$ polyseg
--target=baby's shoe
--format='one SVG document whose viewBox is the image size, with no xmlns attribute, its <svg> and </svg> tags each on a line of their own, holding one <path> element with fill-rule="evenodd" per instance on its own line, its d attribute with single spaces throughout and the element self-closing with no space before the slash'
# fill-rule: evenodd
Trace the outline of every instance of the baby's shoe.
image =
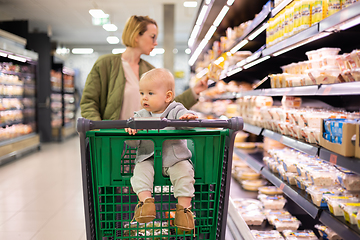
<svg viewBox="0 0 360 240">
<path fill-rule="evenodd" d="M 154 202 L 154 198 L 146 198 L 144 202 L 140 201 L 138 203 L 135 209 L 135 213 L 134 217 L 137 222 L 140 223 L 147 223 L 153 220 L 156 216 L 156 210 Z"/>
<path fill-rule="evenodd" d="M 190 208 L 185 208 L 179 204 L 176 205 L 175 222 L 175 226 L 177 226 L 180 230 L 187 231 L 193 230 L 195 227 L 193 214 Z"/>
</svg>

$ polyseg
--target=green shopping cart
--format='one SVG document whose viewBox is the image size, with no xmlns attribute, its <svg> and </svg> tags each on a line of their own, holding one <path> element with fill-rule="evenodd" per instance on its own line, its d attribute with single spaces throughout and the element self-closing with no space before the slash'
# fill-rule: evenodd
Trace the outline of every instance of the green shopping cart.
<svg viewBox="0 0 360 240">
<path fill-rule="evenodd" d="M 169 120 L 164 118 L 160 119 L 137 119 L 106 121 L 91 121 L 80 117 L 77 122 L 77 130 L 80 136 L 83 189 L 87 239 L 105 240 L 132 239 L 149 239 L 153 240 L 168 239 L 199 239 L 214 240 L 224 239 L 225 235 L 232 157 L 235 133 L 243 128 L 242 118 L 238 117 L 227 120 Z M 162 175 L 162 145 L 165 140 L 186 139 L 192 154 L 192 160 L 195 172 L 195 196 L 192 200 L 192 209 L 195 221 L 195 231 L 189 232 L 182 232 L 173 225 L 175 206 L 177 202 L 172 193 L 170 178 Z M 139 140 L 141 139 L 152 140 L 154 144 L 154 167 L 155 171 L 153 195 L 155 200 L 157 214 L 155 220 L 146 224 L 131 222 L 135 207 L 138 201 L 136 194 L 132 191 L 130 181 L 135 164 L 136 149 L 125 145 L 125 140 Z M 130 136 L 123 128 L 142 129 L 134 136 Z M 166 127 L 192 127 L 188 130 L 161 130 Z"/>
</svg>

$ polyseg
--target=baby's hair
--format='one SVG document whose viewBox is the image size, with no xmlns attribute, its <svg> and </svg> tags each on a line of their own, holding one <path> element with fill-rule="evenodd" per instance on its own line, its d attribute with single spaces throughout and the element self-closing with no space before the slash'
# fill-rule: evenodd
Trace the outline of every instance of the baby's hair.
<svg viewBox="0 0 360 240">
<path fill-rule="evenodd" d="M 175 95 L 175 82 L 173 74 L 168 70 L 164 68 L 155 68 L 143 74 L 142 75 L 140 81 L 143 80 L 160 80 L 164 87 L 166 87 L 168 91 L 172 91 Z"/>
</svg>

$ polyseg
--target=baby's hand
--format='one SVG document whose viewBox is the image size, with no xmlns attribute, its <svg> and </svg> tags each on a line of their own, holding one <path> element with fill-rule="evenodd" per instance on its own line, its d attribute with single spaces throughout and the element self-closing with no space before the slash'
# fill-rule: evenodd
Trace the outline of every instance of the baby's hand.
<svg viewBox="0 0 360 240">
<path fill-rule="evenodd" d="M 199 117 L 191 113 L 188 113 L 183 115 L 178 119 L 183 120 L 194 120 L 198 118 Z"/>
<path fill-rule="evenodd" d="M 137 131 L 136 129 L 129 128 L 125 128 L 125 131 L 129 133 L 129 135 L 134 135 L 138 132 Z"/>
</svg>

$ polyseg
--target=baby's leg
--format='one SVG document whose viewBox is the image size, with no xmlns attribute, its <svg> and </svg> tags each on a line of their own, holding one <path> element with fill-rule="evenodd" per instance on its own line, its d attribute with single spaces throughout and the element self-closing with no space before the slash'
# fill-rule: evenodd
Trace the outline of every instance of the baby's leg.
<svg viewBox="0 0 360 240">
<path fill-rule="evenodd" d="M 173 166 L 169 168 L 167 172 L 174 187 L 174 197 L 178 199 L 178 203 L 184 207 L 185 208 L 189 208 L 191 205 L 191 198 L 194 197 L 194 191 L 195 193 L 194 185 L 195 181 L 194 176 L 194 172 L 192 164 L 187 160 L 185 160 L 177 163 Z"/>
<path fill-rule="evenodd" d="M 133 172 L 133 176 L 131 179 L 131 184 L 135 193 L 137 194 L 140 201 L 144 201 L 146 198 L 150 198 L 152 193 L 153 188 L 154 176 L 154 168 L 153 166 L 154 164 L 152 160 L 146 160 L 136 164 Z"/>
</svg>

